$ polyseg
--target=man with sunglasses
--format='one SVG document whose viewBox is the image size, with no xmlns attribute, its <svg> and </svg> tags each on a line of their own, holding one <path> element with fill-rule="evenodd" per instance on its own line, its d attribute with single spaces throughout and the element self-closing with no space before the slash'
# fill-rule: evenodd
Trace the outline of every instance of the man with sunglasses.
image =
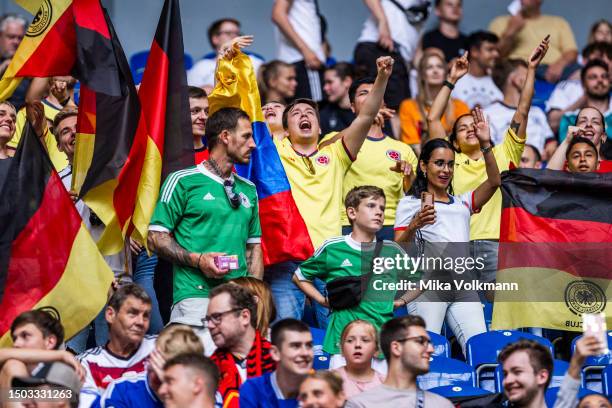
<svg viewBox="0 0 612 408">
<path fill-rule="evenodd" d="M 257 304 L 251 292 L 244 288 L 235 284 L 227 283 L 214 288 L 210 293 L 210 301 L 206 315 L 202 321 L 208 328 L 213 341 L 217 348 L 211 358 L 223 375 L 219 384 L 218 390 L 223 398 L 223 407 L 239 407 L 239 387 L 249 378 L 257 377 L 276 370 L 276 363 L 271 354 L 271 344 L 264 336 L 255 329 L 257 314 Z"/>
<path fill-rule="evenodd" d="M 166 180 L 161 190 L 158 203 L 150 223 L 148 240 L 149 246 L 159 256 L 173 263 L 174 302 L 169 320 L 173 323 L 181 323 L 203 329 L 201 320 L 208 308 L 210 290 L 227 280 L 248 275 L 261 277 L 263 269 L 260 241 L 261 231 L 258 213 L 258 200 L 255 186 L 249 181 L 231 172 L 234 164 L 245 164 L 249 162 L 251 153 L 255 147 L 250 120 L 244 111 L 234 108 L 223 108 L 216 112 L 207 120 L 205 132 L 210 153 L 209 158 L 196 166 L 172 173 Z"/>
<path fill-rule="evenodd" d="M 333 142 L 320 147 L 318 145 L 321 131 L 319 113 L 316 103 L 309 99 L 297 99 L 286 107 L 283 113 L 283 126 L 288 137 L 274 141 L 291 186 L 292 194 L 306 225 L 315 250 L 319 248 L 325 240 L 342 235 L 340 214 L 343 208 L 343 181 L 346 173 L 359 152 L 382 104 L 386 85 L 392 71 L 394 60 L 390 57 L 380 57 L 377 61 L 378 74 L 368 96 L 354 121 L 334 138 Z M 270 285 L 276 305 L 278 318 L 302 318 L 304 303 L 304 296 L 291 281 L 294 272 L 298 265 L 294 262 L 285 262 L 266 269 L 265 278 Z M 320 326 L 325 324 L 324 313 L 318 309 L 317 313 Z"/>
<path fill-rule="evenodd" d="M 389 320 L 381 327 L 380 340 L 381 348 L 388 365 L 388 376 L 382 385 L 366 391 L 354 397 L 347 402 L 346 408 L 372 407 L 383 408 L 387 407 L 392 408 L 400 407 L 414 408 L 452 408 L 453 404 L 448 400 L 438 395 L 419 389 L 417 385 L 417 376 L 429 372 L 430 359 L 434 350 L 423 319 L 415 314 Z"/>
</svg>

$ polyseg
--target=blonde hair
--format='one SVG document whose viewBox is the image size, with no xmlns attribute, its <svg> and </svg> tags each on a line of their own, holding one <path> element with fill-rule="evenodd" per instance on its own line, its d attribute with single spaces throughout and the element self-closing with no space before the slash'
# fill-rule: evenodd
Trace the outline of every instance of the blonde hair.
<svg viewBox="0 0 612 408">
<path fill-rule="evenodd" d="M 230 282 L 240 286 L 250 291 L 252 295 L 256 297 L 256 304 L 257 308 L 256 313 L 256 323 L 255 328 L 262 336 L 267 336 L 271 323 L 276 317 L 276 310 L 271 291 L 268 285 L 261 280 L 254 277 L 247 276 L 234 279 Z"/>
<path fill-rule="evenodd" d="M 163 329 L 156 340 L 156 347 L 163 355 L 166 360 L 169 360 L 181 354 L 189 353 L 204 354 L 204 348 L 200 339 L 189 326 L 175 324 Z"/>
<path fill-rule="evenodd" d="M 346 338 L 353 327 L 357 325 L 364 325 L 368 327 L 372 332 L 375 343 L 377 351 L 379 347 L 378 332 L 375 326 L 370 322 L 362 319 L 358 319 L 352 321 L 345 326 L 341 334 L 340 340 L 341 346 L 346 340 Z"/>
<path fill-rule="evenodd" d="M 323 381 L 328 384 L 335 396 L 339 396 L 343 391 L 343 381 L 341 377 L 336 373 L 332 371 L 323 370 L 319 370 L 308 374 L 302 382 L 302 384 L 308 379 L 317 379 Z"/>
<path fill-rule="evenodd" d="M 425 78 L 426 74 L 425 73 L 429 59 L 434 58 L 438 58 L 442 63 L 444 67 L 444 75 L 448 74 L 448 68 L 442 52 L 436 48 L 431 48 L 425 50 L 418 66 L 418 93 L 416 100 L 420 113 L 421 113 L 424 130 L 428 129 L 426 120 L 428 107 L 430 107 L 431 100 L 432 102 L 437 95 L 432 95 Z M 445 115 L 449 124 L 454 123 L 454 111 L 452 102 L 450 99 L 447 105 L 443 116 Z"/>
</svg>

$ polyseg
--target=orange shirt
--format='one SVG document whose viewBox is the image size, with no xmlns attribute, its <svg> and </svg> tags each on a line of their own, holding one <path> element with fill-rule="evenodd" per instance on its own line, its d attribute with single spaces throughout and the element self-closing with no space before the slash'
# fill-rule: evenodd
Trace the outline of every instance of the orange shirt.
<svg viewBox="0 0 612 408">
<path fill-rule="evenodd" d="M 426 125 L 425 120 L 422 116 L 416 100 L 414 99 L 406 99 L 401 104 L 399 110 L 399 114 L 401 129 L 401 139 L 403 142 L 411 145 L 420 143 L 422 131 Z M 469 108 L 462 100 L 451 98 L 452 107 L 455 119 L 462 115 L 470 112 Z M 445 113 L 441 121 L 447 134 L 451 133 L 454 120 L 449 121 Z M 425 112 L 430 112 L 428 107 Z"/>
</svg>

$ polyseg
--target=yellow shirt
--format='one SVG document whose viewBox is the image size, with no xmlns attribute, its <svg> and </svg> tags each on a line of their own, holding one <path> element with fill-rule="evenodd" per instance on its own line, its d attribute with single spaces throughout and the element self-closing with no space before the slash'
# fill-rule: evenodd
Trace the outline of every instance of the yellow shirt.
<svg viewBox="0 0 612 408">
<path fill-rule="evenodd" d="M 351 189 L 357 186 L 370 185 L 382 188 L 386 197 L 386 205 L 384 225 L 394 225 L 396 208 L 399 201 L 404 195 L 403 188 L 403 176 L 389 169 L 399 160 L 404 160 L 411 164 L 415 172 L 418 160 L 412 149 L 408 145 L 385 135 L 383 139 L 367 138 L 361 148 L 356 159 L 350 167 L 344 178 L 342 200 L 340 211 L 342 225 L 349 225 L 349 223 L 343 203 L 346 196 Z M 331 132 L 321 142 L 328 140 L 338 132 Z"/>
<path fill-rule="evenodd" d="M 516 36 L 516 44 L 508 58 L 518 58 L 527 61 L 533 51 L 547 34 L 551 35 L 549 49 L 542 62 L 544 64 L 551 64 L 557 61 L 565 51 L 577 50 L 576 42 L 571 28 L 567 21 L 563 18 L 558 16 L 544 15 L 540 15 L 539 17 L 526 19 L 525 25 Z M 496 17 L 489 26 L 489 30 L 501 37 L 507 26 L 510 15 Z"/>
<path fill-rule="evenodd" d="M 338 214 L 338 210 L 342 204 L 342 185 L 345 174 L 353 162 L 341 139 L 325 147 L 307 157 L 299 154 L 294 150 L 288 138 L 281 141 L 274 139 L 275 144 L 292 189 L 292 194 L 299 210 L 305 222 L 315 250 L 327 239 L 341 235 L 341 223 Z"/>
<path fill-rule="evenodd" d="M 492 197 L 479 213 L 473 214 L 470 221 L 470 240 L 476 240 L 499 239 L 502 199 L 501 191 L 498 189 Z M 484 158 L 473 160 L 463 153 L 456 153 L 455 158 L 455 167 L 453 179 L 453 188 L 455 196 L 474 190 L 487 179 Z M 520 140 L 513 130 L 507 129 L 503 143 L 494 147 L 493 152 L 500 172 L 509 170 L 511 166 L 514 168 L 519 166 L 525 140 Z"/>
<path fill-rule="evenodd" d="M 57 143 L 54 135 L 48 130 L 47 130 L 44 137 L 46 147 L 51 160 L 56 170 L 60 171 L 68 165 L 68 160 L 65 154 L 58 150 Z M 15 149 L 16 149 L 19 143 L 23 129 L 27 120 L 25 108 L 22 108 L 17 114 L 15 123 L 16 129 L 14 136 L 6 145 Z M 55 117 L 60 110 L 43 101 L 42 106 L 43 104 L 45 115 L 48 121 L 52 122 Z"/>
</svg>

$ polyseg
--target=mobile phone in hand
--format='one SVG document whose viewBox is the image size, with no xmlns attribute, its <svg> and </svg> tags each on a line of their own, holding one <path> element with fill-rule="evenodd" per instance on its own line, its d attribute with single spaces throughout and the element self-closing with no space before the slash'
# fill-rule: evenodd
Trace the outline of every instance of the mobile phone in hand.
<svg viewBox="0 0 612 408">
<path fill-rule="evenodd" d="M 421 209 L 424 209 L 425 206 L 433 206 L 433 194 L 429 192 L 425 191 L 421 193 Z"/>
<path fill-rule="evenodd" d="M 599 341 L 601 345 L 601 350 L 600 354 L 603 355 L 607 354 L 609 351 L 608 347 L 607 332 L 607 326 L 604 312 L 600 313 L 590 314 L 586 313 L 582 315 L 583 323 L 583 330 L 584 334 L 596 337 Z"/>
</svg>

